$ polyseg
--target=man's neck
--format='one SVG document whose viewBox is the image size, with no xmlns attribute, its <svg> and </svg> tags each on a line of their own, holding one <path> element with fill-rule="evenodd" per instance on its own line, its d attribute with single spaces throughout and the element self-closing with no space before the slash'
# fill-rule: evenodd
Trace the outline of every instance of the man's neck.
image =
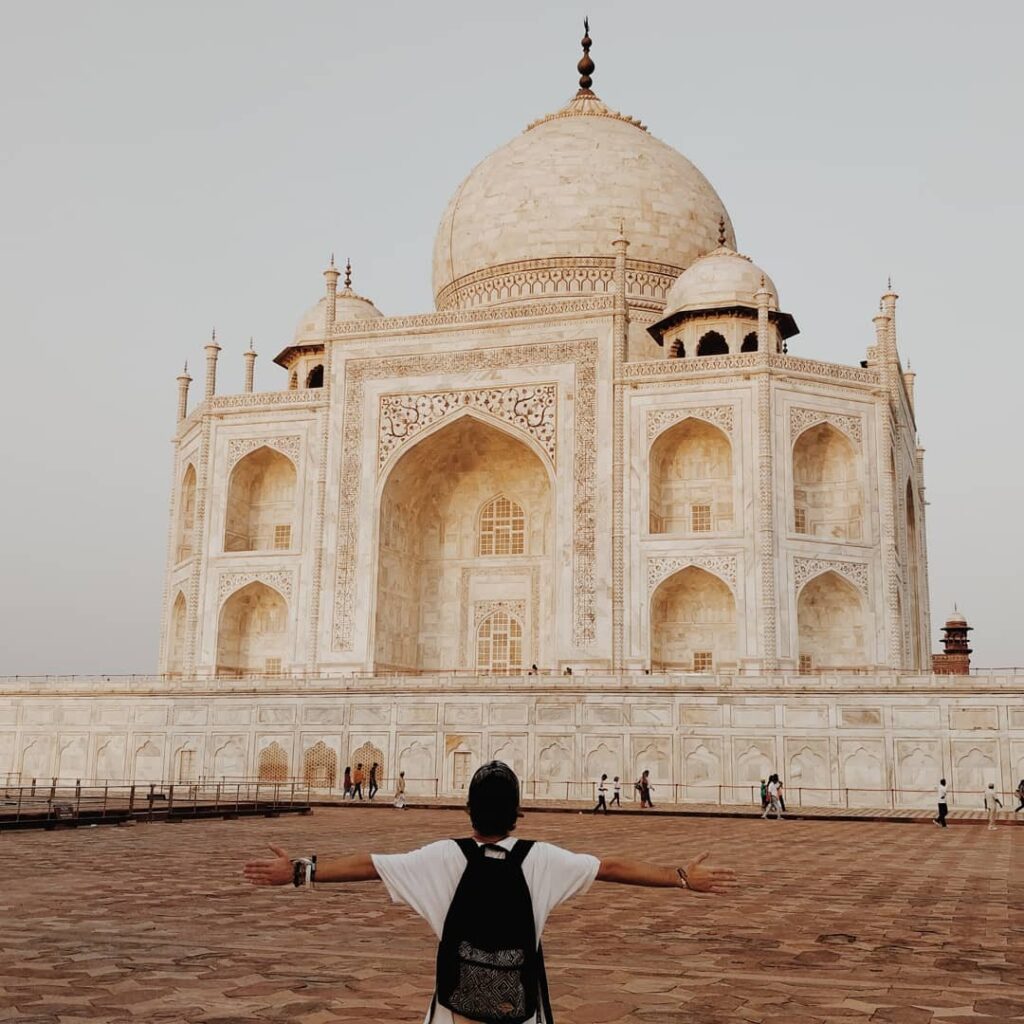
<svg viewBox="0 0 1024 1024">
<path fill-rule="evenodd" d="M 509 833 L 500 834 L 495 836 L 482 836 L 475 829 L 472 837 L 476 842 L 484 844 L 497 844 L 509 837 Z"/>
</svg>

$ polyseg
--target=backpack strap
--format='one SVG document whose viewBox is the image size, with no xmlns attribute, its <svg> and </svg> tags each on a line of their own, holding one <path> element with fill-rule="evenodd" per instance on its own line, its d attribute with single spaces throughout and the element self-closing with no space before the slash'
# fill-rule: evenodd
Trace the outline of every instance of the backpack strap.
<svg viewBox="0 0 1024 1024">
<path fill-rule="evenodd" d="M 481 856 L 481 849 L 472 838 L 458 838 L 453 840 L 456 842 L 468 862 Z"/>
<path fill-rule="evenodd" d="M 535 841 L 531 840 L 517 840 L 512 849 L 507 855 L 506 861 L 515 865 L 521 866 L 525 858 L 532 848 Z"/>
<path fill-rule="evenodd" d="M 537 956 L 538 972 L 538 979 L 540 991 L 540 1006 L 538 1010 L 538 1021 L 540 1017 L 540 1008 L 543 1010 L 545 1024 L 553 1024 L 553 1015 L 550 1002 L 549 992 L 544 961 L 542 944 L 538 944 Z"/>
</svg>

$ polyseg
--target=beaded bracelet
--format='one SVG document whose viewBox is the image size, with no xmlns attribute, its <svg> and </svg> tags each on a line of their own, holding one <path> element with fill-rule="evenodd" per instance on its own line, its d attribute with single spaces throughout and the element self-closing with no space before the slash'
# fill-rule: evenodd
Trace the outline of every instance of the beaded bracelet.
<svg viewBox="0 0 1024 1024">
<path fill-rule="evenodd" d="M 683 868 L 677 867 L 677 872 L 680 882 L 681 887 L 688 889 L 691 889 L 686 872 Z"/>
</svg>

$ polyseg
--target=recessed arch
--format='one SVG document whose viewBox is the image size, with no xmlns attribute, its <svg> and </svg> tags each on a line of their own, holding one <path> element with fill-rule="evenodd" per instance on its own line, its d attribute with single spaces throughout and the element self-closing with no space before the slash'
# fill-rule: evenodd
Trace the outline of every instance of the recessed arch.
<svg viewBox="0 0 1024 1024">
<path fill-rule="evenodd" d="M 521 432 L 474 411 L 451 416 L 419 434 L 397 454 L 385 475 L 379 495 L 377 572 L 373 646 L 377 671 L 412 672 L 475 668 L 477 637 L 472 609 L 478 601 L 525 601 L 527 622 L 548 624 L 541 630 L 549 634 L 551 616 L 543 611 L 553 604 L 554 511 L 551 466 L 534 441 Z M 481 546 L 481 517 L 488 503 L 500 499 L 508 503 L 501 529 L 509 543 Z M 543 580 L 543 588 L 533 587 L 533 573 Z M 546 634 L 538 645 L 545 650 L 548 642 Z M 538 660 L 540 653 L 530 650 L 530 659 Z"/>
<path fill-rule="evenodd" d="M 798 652 L 801 665 L 807 670 L 830 669 L 863 669 L 868 665 L 866 608 L 863 595 L 854 585 L 833 570 L 828 570 L 806 581 L 797 596 Z"/>
<path fill-rule="evenodd" d="M 671 345 L 669 349 L 669 358 L 685 358 L 686 354 L 684 342 L 681 337 L 675 340 Z"/>
<path fill-rule="evenodd" d="M 684 672 L 714 672 L 735 670 L 738 646 L 735 596 L 727 584 L 720 578 L 704 569 L 691 565 L 675 572 L 661 582 L 652 594 L 650 610 L 651 665 L 654 670 Z"/>
<path fill-rule="evenodd" d="M 847 435 L 828 422 L 821 422 L 802 431 L 794 442 L 792 453 L 793 485 L 793 528 L 795 532 L 829 540 L 845 540 L 860 541 L 863 537 L 863 495 L 857 450 Z"/>
<path fill-rule="evenodd" d="M 174 675 L 179 675 L 184 671 L 185 638 L 187 615 L 187 601 L 183 592 L 179 590 L 172 605 L 168 632 L 167 655 L 167 673 Z"/>
<path fill-rule="evenodd" d="M 308 389 L 316 389 L 324 387 L 324 366 L 321 364 L 317 364 L 310 369 L 306 376 L 305 387 Z"/>
<path fill-rule="evenodd" d="M 697 357 L 715 355 L 727 355 L 729 352 L 728 344 L 724 336 L 719 331 L 707 331 L 699 340 L 696 347 L 696 353 Z"/>
<path fill-rule="evenodd" d="M 337 753 L 327 745 L 324 741 L 320 740 L 305 750 L 303 758 L 303 779 L 306 785 L 316 788 L 334 789 L 337 779 Z"/>
<path fill-rule="evenodd" d="M 295 497 L 297 476 L 295 464 L 285 454 L 264 445 L 244 456 L 234 467 L 229 478 L 225 530 L 224 551 L 287 550 L 293 547 L 295 523 Z"/>
<path fill-rule="evenodd" d="M 519 675 L 523 668 L 523 624 L 517 617 L 504 610 L 498 610 L 486 616 L 477 628 L 476 641 L 476 668 L 479 673 L 505 675 Z"/>
<path fill-rule="evenodd" d="M 193 556 L 194 550 L 195 503 L 196 495 L 196 471 L 193 463 L 189 462 L 183 474 L 179 489 L 178 504 L 178 516 L 175 545 L 176 562 L 181 562 Z"/>
<path fill-rule="evenodd" d="M 729 531 L 734 525 L 732 446 L 726 433 L 702 418 L 687 417 L 659 434 L 652 443 L 649 456 L 649 532 L 688 535 Z"/>
<path fill-rule="evenodd" d="M 757 332 L 749 332 L 744 337 L 741 344 L 741 352 L 757 352 L 759 347 L 758 336 Z"/>
<path fill-rule="evenodd" d="M 288 654 L 290 643 L 288 607 L 284 597 L 275 589 L 260 581 L 253 581 L 232 593 L 223 603 L 219 616 L 216 669 L 218 675 L 235 675 L 279 674 L 287 668 Z"/>
<path fill-rule="evenodd" d="M 258 760 L 257 776 L 260 781 L 273 782 L 286 782 L 289 776 L 289 760 L 288 753 L 277 741 L 273 741 L 260 752 Z"/>
<path fill-rule="evenodd" d="M 522 504 L 505 494 L 501 493 L 486 501 L 481 507 L 478 516 L 478 553 L 482 556 L 498 556 L 521 555 L 525 550 L 526 517 Z"/>
<path fill-rule="evenodd" d="M 920 547 L 915 496 L 912 481 L 908 478 L 905 489 L 906 543 L 907 548 L 906 557 L 908 582 L 910 647 L 911 667 L 919 670 L 925 667 L 921 640 L 922 636 L 921 619 L 922 611 L 920 565 Z"/>
</svg>

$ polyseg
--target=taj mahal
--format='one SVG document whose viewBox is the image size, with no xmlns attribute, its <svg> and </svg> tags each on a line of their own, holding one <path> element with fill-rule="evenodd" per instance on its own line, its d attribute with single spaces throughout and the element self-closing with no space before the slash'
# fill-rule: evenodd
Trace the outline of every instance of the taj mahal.
<svg viewBox="0 0 1024 1024">
<path fill-rule="evenodd" d="M 1022 678 L 933 675 L 923 456 L 914 406 L 914 375 L 901 362 L 894 289 L 864 312 L 864 347 L 843 364 L 821 361 L 757 253 L 744 253 L 722 199 L 691 161 L 596 95 L 587 33 L 576 95 L 481 161 L 456 188 L 438 226 L 433 253 L 434 312 L 391 317 L 360 292 L 358 253 L 327 265 L 320 295 L 276 354 L 271 388 L 255 388 L 257 352 L 245 351 L 243 393 L 217 392 L 218 339 L 209 340 L 198 402 L 187 369 L 179 377 L 159 674 L 128 686 L 100 680 L 57 688 L 0 689 L 0 772 L 97 778 L 306 778 L 330 788 L 346 763 L 379 761 L 386 780 L 405 770 L 411 793 L 458 793 L 478 763 L 495 755 L 511 763 L 538 795 L 583 794 L 600 771 L 630 779 L 645 768 L 680 800 L 743 800 L 766 773 L 779 770 L 808 803 L 930 803 L 934 780 L 944 772 L 962 792 L 1024 776 Z"/>
</svg>

